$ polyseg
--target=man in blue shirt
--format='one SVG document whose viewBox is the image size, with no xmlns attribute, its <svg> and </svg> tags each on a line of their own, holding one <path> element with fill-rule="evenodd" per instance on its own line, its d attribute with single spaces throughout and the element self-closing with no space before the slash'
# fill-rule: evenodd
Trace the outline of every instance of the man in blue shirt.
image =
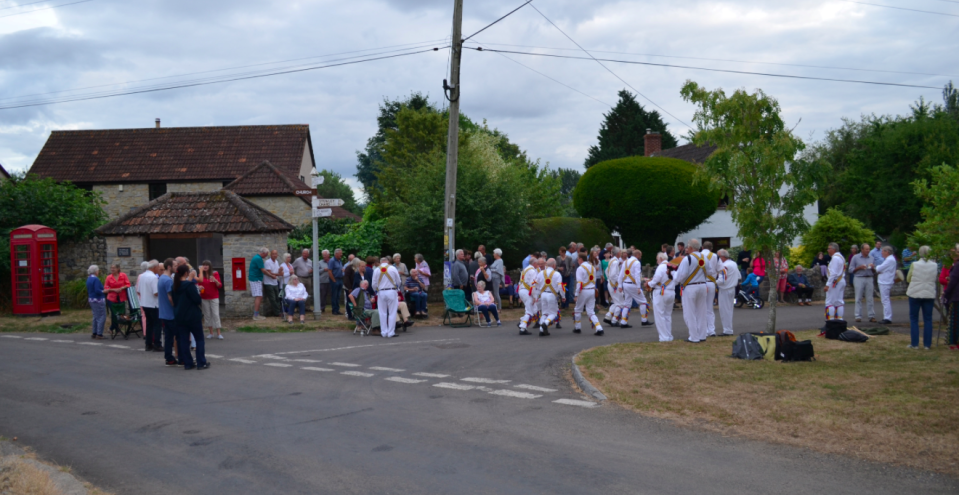
<svg viewBox="0 0 959 495">
<path fill-rule="evenodd" d="M 885 259 L 883 257 L 881 252 L 882 244 L 880 241 L 876 241 L 875 248 L 871 250 L 869 254 L 873 261 L 874 265 L 877 267 L 881 265 Z"/>
<path fill-rule="evenodd" d="M 342 255 L 342 249 L 335 249 L 334 256 L 328 263 L 328 268 L 332 276 L 331 285 L 331 306 L 333 315 L 342 315 L 339 309 L 340 298 L 343 286 L 343 276 L 344 278 Z"/>
<path fill-rule="evenodd" d="M 163 334 L 164 355 L 167 366 L 176 366 L 179 364 L 173 354 L 173 342 L 177 332 L 172 301 L 174 259 L 168 257 L 162 264 L 163 269 L 160 273 L 157 285 L 159 317 L 163 330 Z"/>
<path fill-rule="evenodd" d="M 911 250 L 908 246 L 903 249 L 901 254 L 902 258 L 903 266 L 903 273 L 908 274 L 909 269 L 911 265 L 916 259 L 916 255 L 914 250 Z"/>
</svg>

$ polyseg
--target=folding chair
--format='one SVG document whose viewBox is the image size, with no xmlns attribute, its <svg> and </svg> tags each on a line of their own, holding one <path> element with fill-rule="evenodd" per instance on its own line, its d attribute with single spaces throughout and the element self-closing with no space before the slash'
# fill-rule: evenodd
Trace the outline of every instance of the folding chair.
<svg viewBox="0 0 959 495">
<path fill-rule="evenodd" d="M 356 325 L 353 333 L 355 336 L 358 332 L 361 336 L 369 335 L 372 329 L 372 318 L 365 316 L 364 311 L 361 309 L 357 310 L 351 301 L 347 298 L 346 307 L 354 316 L 354 321 Z"/>
<path fill-rule="evenodd" d="M 472 327 L 472 314 L 474 309 L 471 304 L 467 303 L 464 291 L 459 289 L 445 289 L 443 293 L 445 308 L 443 320 L 443 325 L 448 325 L 454 328 Z M 454 323 L 453 318 L 462 318 L 465 317 L 465 320 L 457 324 Z"/>
<path fill-rule="evenodd" d="M 131 286 L 127 290 L 129 314 L 118 313 L 114 307 L 110 305 L 111 316 L 117 323 L 118 329 L 111 331 L 111 340 L 122 334 L 126 341 L 130 334 L 134 334 L 141 338 L 145 337 L 141 315 L 141 306 L 135 288 Z M 135 328 L 139 325 L 139 329 Z"/>
</svg>

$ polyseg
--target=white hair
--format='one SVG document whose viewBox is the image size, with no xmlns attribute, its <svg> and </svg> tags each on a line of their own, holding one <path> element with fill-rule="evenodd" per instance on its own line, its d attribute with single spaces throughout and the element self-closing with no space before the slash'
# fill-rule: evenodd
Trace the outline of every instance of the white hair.
<svg viewBox="0 0 959 495">
<path fill-rule="evenodd" d="M 690 239 L 686 246 L 693 251 L 698 251 L 701 247 L 700 241 L 697 239 L 693 238 L 694 239 Z"/>
<path fill-rule="evenodd" d="M 657 264 L 668 259 L 668 255 L 664 252 L 661 252 L 657 253 L 656 258 Z"/>
<path fill-rule="evenodd" d="M 148 261 L 144 261 L 140 264 L 141 270 L 147 270 L 149 266 L 149 262 Z"/>
<path fill-rule="evenodd" d="M 493 253 L 498 256 L 502 256 L 502 250 L 498 248 L 497 248 L 493 250 Z"/>
<path fill-rule="evenodd" d="M 369 281 L 368 281 L 364 279 L 362 281 L 361 279 L 360 285 L 361 287 L 370 285 L 369 284 Z"/>
<path fill-rule="evenodd" d="M 95 264 L 89 266 L 88 271 L 88 275 L 94 275 L 99 272 L 99 267 Z"/>
<path fill-rule="evenodd" d="M 400 253 L 396 253 L 393 255 L 393 259 L 400 258 L 401 258 L 401 254 Z"/>
<path fill-rule="evenodd" d="M 329 255 L 330 253 L 330 251 L 325 249 L 321 251 L 321 255 Z"/>
<path fill-rule="evenodd" d="M 930 246 L 925 245 L 921 246 L 918 250 L 918 256 L 923 259 L 927 258 L 931 250 Z"/>
<path fill-rule="evenodd" d="M 293 275 L 291 275 L 289 279 L 289 281 L 290 283 L 295 282 L 299 283 L 301 282 L 297 276 Z"/>
<path fill-rule="evenodd" d="M 154 270 L 159 264 L 158 260 L 154 260 L 156 259 L 149 261 L 148 264 L 147 269 L 150 270 Z"/>
<path fill-rule="evenodd" d="M 884 252 L 891 254 L 893 253 L 893 249 L 892 246 L 887 245 L 882 247 L 881 251 Z"/>
<path fill-rule="evenodd" d="M 287 260 L 285 259 L 291 258 L 291 254 L 289 253 L 285 253 L 282 255 L 282 259 Z"/>
<path fill-rule="evenodd" d="M 728 251 L 724 249 L 721 249 L 717 251 L 718 256 L 729 258 L 729 256 Z"/>
<path fill-rule="evenodd" d="M 458 256 L 464 253 L 462 249 L 458 249 L 455 251 L 455 255 Z"/>
<path fill-rule="evenodd" d="M 486 285 L 484 281 L 481 280 L 476 282 L 477 288 L 481 290 L 484 289 Z"/>
<path fill-rule="evenodd" d="M 261 247 L 258 252 L 260 254 L 269 254 L 269 249 L 265 247 Z"/>
</svg>

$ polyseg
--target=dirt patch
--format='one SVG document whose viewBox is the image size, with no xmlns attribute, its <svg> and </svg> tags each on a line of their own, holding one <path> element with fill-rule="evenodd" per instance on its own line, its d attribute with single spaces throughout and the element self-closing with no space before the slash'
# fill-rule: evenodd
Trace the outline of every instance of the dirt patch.
<svg viewBox="0 0 959 495">
<path fill-rule="evenodd" d="M 732 338 L 712 338 L 700 345 L 682 342 L 618 344 L 592 349 L 581 354 L 577 363 L 585 377 L 612 400 L 645 415 L 672 420 L 680 424 L 755 439 L 775 442 L 959 476 L 959 358 L 959 354 L 941 345 L 930 351 L 906 349 L 909 338 L 902 334 L 874 337 L 862 345 L 816 338 L 817 331 L 795 332 L 799 340 L 813 339 L 817 361 L 805 363 L 785 363 L 768 361 L 746 361 L 730 358 Z"/>
</svg>

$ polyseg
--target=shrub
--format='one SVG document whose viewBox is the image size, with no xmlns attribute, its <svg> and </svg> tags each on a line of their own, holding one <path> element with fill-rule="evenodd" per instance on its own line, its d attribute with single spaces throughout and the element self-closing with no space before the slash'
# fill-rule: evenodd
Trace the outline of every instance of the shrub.
<svg viewBox="0 0 959 495">
<path fill-rule="evenodd" d="M 875 233 L 864 226 L 862 222 L 845 215 L 837 209 L 833 208 L 819 217 L 818 221 L 802 237 L 802 243 L 804 250 L 801 262 L 804 266 L 809 266 L 819 251 L 826 253 L 829 242 L 838 242 L 842 253 L 848 253 L 848 249 L 852 244 L 872 243 L 875 238 Z"/>
<path fill-rule="evenodd" d="M 524 258 L 533 250 L 546 252 L 552 257 L 557 256 L 559 246 L 566 246 L 572 241 L 581 242 L 588 247 L 595 245 L 603 246 L 608 242 L 612 242 L 612 237 L 602 221 L 594 219 L 563 217 L 552 217 L 532 220 L 531 225 L 531 234 L 518 250 L 504 252 L 504 262 L 508 268 L 514 268 L 520 266 Z"/>
<path fill-rule="evenodd" d="M 697 166 L 682 160 L 658 157 L 628 157 L 599 163 L 588 169 L 578 183 L 573 195 L 575 208 L 583 218 L 598 218 L 611 230 L 615 229 L 620 232 L 626 245 L 634 244 L 646 254 L 657 253 L 662 243 L 673 243 L 678 236 L 695 228 L 716 212 L 720 193 L 710 191 L 705 183 L 693 184 L 693 177 Z"/>
<path fill-rule="evenodd" d="M 337 248 L 342 249 L 344 253 L 354 253 L 361 258 L 372 255 L 378 257 L 383 255 L 384 228 L 385 220 L 357 223 L 350 225 L 346 233 L 342 234 L 329 233 L 319 238 L 317 246 L 319 251 L 326 249 L 332 252 Z M 312 239 L 297 239 L 289 238 L 289 247 L 293 252 L 307 248 L 312 248 Z"/>
</svg>

